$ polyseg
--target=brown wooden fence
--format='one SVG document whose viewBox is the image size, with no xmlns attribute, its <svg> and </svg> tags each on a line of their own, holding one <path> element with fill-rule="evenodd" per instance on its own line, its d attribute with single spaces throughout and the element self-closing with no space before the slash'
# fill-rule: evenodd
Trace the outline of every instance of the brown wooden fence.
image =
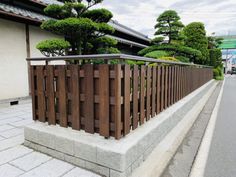
<svg viewBox="0 0 236 177">
<path fill-rule="evenodd" d="M 190 66 L 169 65 L 147 66 L 144 65 L 140 66 L 136 65 L 132 66 L 125 64 L 123 65 L 119 64 L 113 65 L 105 64 L 97 65 L 89 64 L 79 65 L 73 64 L 71 65 L 43 65 L 31 66 L 31 84 L 33 111 L 33 119 L 42 122 L 47 122 L 52 125 L 58 124 L 63 127 L 71 127 L 76 130 L 84 130 L 89 133 L 99 133 L 101 136 L 108 137 L 112 136 L 118 139 L 128 134 L 161 112 L 213 78 L 212 72 L 212 68 L 201 68 Z"/>
</svg>

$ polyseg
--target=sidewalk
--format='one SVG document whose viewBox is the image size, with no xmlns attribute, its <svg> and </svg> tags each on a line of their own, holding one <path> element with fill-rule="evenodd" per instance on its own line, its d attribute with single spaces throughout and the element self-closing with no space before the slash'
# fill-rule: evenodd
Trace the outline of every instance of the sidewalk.
<svg viewBox="0 0 236 177">
<path fill-rule="evenodd" d="M 218 113 L 215 127 L 213 136 L 205 170 L 204 177 L 236 177 L 236 77 L 233 76 L 226 77 L 224 88 L 223 95 Z"/>
<path fill-rule="evenodd" d="M 32 123 L 32 116 L 31 103 L 26 103 L 15 106 L 2 108 L 0 106 L 0 177 L 18 177 L 16 176 L 25 177 L 99 177 L 99 175 L 90 172 L 80 168 L 74 166 L 70 164 L 56 159 L 38 152 L 32 150 L 21 145 L 24 141 L 24 126 Z"/>
</svg>

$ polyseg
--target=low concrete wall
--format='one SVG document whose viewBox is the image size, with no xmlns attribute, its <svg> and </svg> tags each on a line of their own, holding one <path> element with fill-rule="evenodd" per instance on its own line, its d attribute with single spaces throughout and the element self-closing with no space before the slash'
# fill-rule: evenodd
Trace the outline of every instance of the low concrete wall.
<svg viewBox="0 0 236 177">
<path fill-rule="evenodd" d="M 166 110 L 122 139 L 118 141 L 113 139 L 106 139 L 96 134 L 94 135 L 88 134 L 82 131 L 75 131 L 69 128 L 62 128 L 58 126 L 48 126 L 47 124 L 36 122 L 34 124 L 30 125 L 25 128 L 25 145 L 39 151 L 74 164 L 81 167 L 88 169 L 108 177 L 126 177 L 131 175 L 134 170 L 142 164 L 153 150 L 166 136 L 185 116 L 189 111 L 195 107 L 199 100 L 208 93 L 209 89 L 215 86 L 214 80 L 209 82 Z"/>
</svg>

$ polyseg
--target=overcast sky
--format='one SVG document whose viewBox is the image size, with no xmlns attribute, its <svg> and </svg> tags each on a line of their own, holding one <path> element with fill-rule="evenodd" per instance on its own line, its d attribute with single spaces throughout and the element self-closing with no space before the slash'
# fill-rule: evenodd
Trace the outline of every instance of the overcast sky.
<svg viewBox="0 0 236 177">
<path fill-rule="evenodd" d="M 156 18 L 164 11 L 168 9 L 172 9 L 177 11 L 180 16 L 182 21 L 185 25 L 191 22 L 196 21 L 203 22 L 206 27 L 207 33 L 210 34 L 214 31 L 218 35 L 236 34 L 236 0 L 144 0 L 104 0 L 101 6 L 108 9 L 112 11 L 114 17 L 113 19 L 136 30 L 148 35 L 149 37 L 153 37 L 154 31 L 154 26 L 156 22 Z"/>
</svg>

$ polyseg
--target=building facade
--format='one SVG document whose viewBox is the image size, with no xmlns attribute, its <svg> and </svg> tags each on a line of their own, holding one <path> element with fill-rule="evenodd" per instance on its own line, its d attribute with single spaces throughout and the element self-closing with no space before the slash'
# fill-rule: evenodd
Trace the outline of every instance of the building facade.
<svg viewBox="0 0 236 177">
<path fill-rule="evenodd" d="M 16 0 L 2 0 L 0 3 L 0 34 L 1 38 L 0 43 L 0 62 L 1 60 L 0 69 L 0 100 L 10 101 L 29 96 L 28 64 L 25 59 L 28 57 L 41 57 L 42 55 L 36 48 L 37 43 L 45 39 L 61 37 L 40 29 L 40 24 L 49 18 L 43 13 L 43 9 L 49 4 L 56 3 L 61 3 L 55 0 L 24 0 L 20 1 Z M 150 44 L 150 39 L 146 36 L 138 32 L 115 21 L 110 21 L 109 24 L 115 28 L 115 33 L 110 37 L 112 37 L 118 40 L 118 47 L 122 53 L 131 54 L 136 54 L 140 50 L 146 47 Z"/>
</svg>

